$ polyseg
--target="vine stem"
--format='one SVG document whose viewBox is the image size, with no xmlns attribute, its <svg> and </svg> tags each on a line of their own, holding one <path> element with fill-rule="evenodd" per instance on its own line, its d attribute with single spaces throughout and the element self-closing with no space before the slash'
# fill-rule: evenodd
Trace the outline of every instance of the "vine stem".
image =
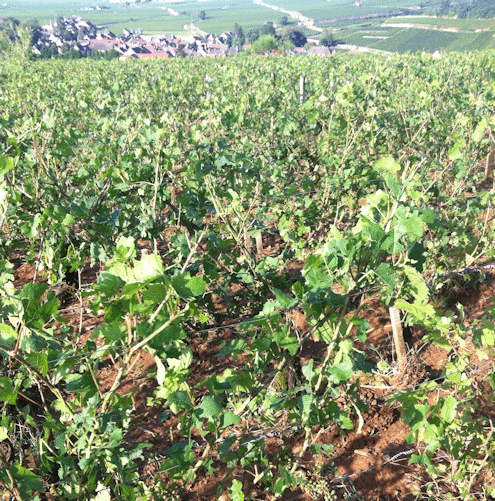
<svg viewBox="0 0 495 501">
<path fill-rule="evenodd" d="M 101 406 L 101 414 L 105 413 L 111 401 L 125 374 L 133 356 L 138 350 L 149 343 L 156 336 L 169 327 L 189 309 L 189 305 L 186 305 L 186 307 L 173 315 L 159 327 L 141 341 L 133 346 L 126 355 L 120 366 L 117 374 L 111 388 L 105 393 Z M 91 446 L 96 436 L 97 431 L 96 426 L 97 416 L 95 416 L 95 425 L 93 428 L 86 447 L 86 457 L 89 458 L 91 453 Z M 150 325 L 156 317 L 159 311 L 161 311 L 171 296 L 170 291 L 149 320 Z"/>
<path fill-rule="evenodd" d="M 10 491 L 11 490 L 13 494 L 17 501 L 23 501 L 23 499 L 18 488 L 17 483 L 12 474 L 9 468 L 8 463 L 3 452 L 0 449 L 0 463 L 5 470 L 8 477 L 11 483 L 11 488 L 9 489 L 6 485 L 5 488 Z"/>
<path fill-rule="evenodd" d="M 63 405 L 65 410 L 74 418 L 74 414 L 72 410 L 64 398 L 60 390 L 51 384 L 51 382 L 40 373 L 37 369 L 32 366 L 23 358 L 20 355 L 16 354 L 15 355 L 11 352 L 0 346 L 0 350 L 16 360 L 22 365 L 30 372 L 35 374 L 52 392 Z"/>
</svg>

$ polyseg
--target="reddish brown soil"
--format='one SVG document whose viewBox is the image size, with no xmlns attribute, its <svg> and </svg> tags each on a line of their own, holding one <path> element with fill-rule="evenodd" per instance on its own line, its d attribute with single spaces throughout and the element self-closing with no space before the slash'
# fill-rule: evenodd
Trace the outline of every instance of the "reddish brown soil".
<svg viewBox="0 0 495 501">
<path fill-rule="evenodd" d="M 372 327 L 366 345 L 361 346 L 371 362 L 386 361 L 391 369 L 389 374 L 376 377 L 374 381 L 368 381 L 360 388 L 361 398 L 370 405 L 364 415 L 364 426 L 361 434 L 357 434 L 357 422 L 354 430 L 342 432 L 339 427 L 329 423 L 326 429 L 314 430 L 319 444 L 332 444 L 334 451 L 330 458 L 317 457 L 307 454 L 303 457 L 301 475 L 314 480 L 316 462 L 327 465 L 333 464 L 333 470 L 325 470 L 327 486 L 336 491 L 337 499 L 344 499 L 345 494 L 360 494 L 349 498 L 373 501 L 413 499 L 412 492 L 420 488 L 420 471 L 417 465 L 407 466 L 411 454 L 420 452 L 416 445 L 407 445 L 405 436 L 410 432 L 401 420 L 401 409 L 397 403 L 386 403 L 386 397 L 394 391 L 410 387 L 442 370 L 447 360 L 446 351 L 422 343 L 422 332 L 413 329 L 409 342 L 412 352 L 406 374 L 399 375 L 394 359 L 390 318 L 385 308 L 376 301 L 368 299 L 362 315 Z M 177 419 L 160 407 L 148 405 L 147 399 L 152 396 L 156 385 L 147 373 L 155 367 L 154 358 L 144 351 L 138 354 L 132 372 L 119 389 L 120 393 L 127 394 L 134 390 L 133 401 L 135 408 L 134 429 L 127 435 L 125 444 L 131 449 L 135 443 L 147 442 L 153 445 L 146 453 L 163 454 L 179 437 L 176 427 Z M 219 373 L 228 368 L 244 366 L 246 360 L 241 356 L 234 361 L 231 357 L 215 357 L 221 346 L 232 338 L 233 333 L 227 328 L 210 332 L 206 338 L 196 334 L 190 345 L 196 359 L 190 382 L 192 387 L 213 372 Z M 102 321 L 90 313 L 87 298 L 80 300 L 77 294 L 65 301 L 61 314 L 79 334 L 78 342 L 83 343 Z M 216 461 L 219 472 L 207 476 L 201 468 L 193 485 L 185 485 L 179 499 L 202 500 L 228 499 L 227 495 L 219 492 L 219 483 L 226 475 L 225 467 Z M 454 300 L 464 304 L 465 322 L 469 324 L 484 315 L 495 294 L 495 280 L 490 278 L 477 290 L 464 291 Z M 287 430 L 280 435 L 265 440 L 265 449 L 268 454 L 277 454 L 284 448 L 295 456 L 301 451 L 303 436 L 300 432 L 291 433 Z M 229 486 L 234 478 L 241 481 L 247 499 L 267 500 L 275 499 L 263 491 L 263 485 L 253 485 L 254 470 L 237 470 L 223 481 Z M 105 361 L 97 375 L 102 391 L 108 390 L 115 379 L 116 367 L 111 361 Z M 320 360 L 326 351 L 324 343 L 309 340 L 304 348 L 301 359 Z M 20 287 L 33 279 L 33 268 L 18 261 L 15 273 L 16 286 Z M 298 487 L 281 499 L 307 501 L 320 498 L 303 492 Z M 305 332 L 308 328 L 304 314 L 295 310 L 292 314 L 292 322 L 299 332 Z M 149 463 L 141 471 L 148 484 L 157 481 L 153 476 L 160 464 Z M 99 270 L 86 268 L 82 275 L 82 284 L 94 283 Z M 254 424 L 242 422 L 237 427 L 241 433 Z M 171 499 L 171 493 L 163 492 L 163 499 Z M 204 444 L 198 433 L 197 442 L 200 448 Z M 294 274 L 299 272 L 298 266 L 293 264 Z M 198 460 L 203 452 L 199 449 Z M 494 414 L 492 408 L 486 411 Z"/>
</svg>

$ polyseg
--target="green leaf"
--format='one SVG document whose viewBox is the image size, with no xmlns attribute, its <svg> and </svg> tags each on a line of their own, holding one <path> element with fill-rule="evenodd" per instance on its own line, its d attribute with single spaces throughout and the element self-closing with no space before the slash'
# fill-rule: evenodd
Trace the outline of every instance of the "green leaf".
<svg viewBox="0 0 495 501">
<path fill-rule="evenodd" d="M 311 382 L 316 373 L 313 369 L 313 365 L 314 361 L 312 358 L 311 360 L 309 360 L 308 364 L 302 367 L 301 370 L 303 374 L 308 381 L 309 382 Z"/>
<path fill-rule="evenodd" d="M 232 486 L 229 490 L 229 495 L 231 500 L 234 501 L 244 501 L 243 486 L 243 485 L 239 480 L 235 479 L 232 482 Z"/>
<path fill-rule="evenodd" d="M 234 339 L 229 342 L 219 353 L 214 356 L 219 357 L 228 355 L 232 354 L 235 361 L 236 359 L 236 355 L 246 350 L 247 345 L 245 341 L 241 339 Z"/>
<path fill-rule="evenodd" d="M 16 481 L 22 499 L 32 499 L 33 491 L 37 491 L 44 492 L 44 485 L 40 478 L 39 478 L 33 473 L 29 470 L 16 463 L 10 468 Z"/>
<path fill-rule="evenodd" d="M 150 284 L 146 289 L 142 291 L 142 299 L 146 302 L 155 305 L 159 305 L 165 298 L 167 292 L 166 287 L 162 284 Z"/>
<path fill-rule="evenodd" d="M 106 486 L 101 482 L 98 482 L 98 483 L 96 487 L 96 494 L 94 498 L 94 501 L 112 501 L 112 493 L 110 487 Z"/>
<path fill-rule="evenodd" d="M 75 220 L 73 216 L 69 214 L 66 214 L 62 222 L 63 225 L 66 226 L 74 225 L 76 221 Z"/>
<path fill-rule="evenodd" d="M 422 243 L 416 242 L 410 250 L 408 256 L 409 260 L 414 261 L 412 265 L 419 273 L 423 272 L 424 263 L 426 262 L 426 250 Z"/>
<path fill-rule="evenodd" d="M 11 379 L 7 377 L 3 377 L 5 378 L 0 378 L 0 400 L 1 400 L 8 404 L 14 404 L 16 400 L 17 395 L 13 387 Z"/>
<path fill-rule="evenodd" d="M 152 339 L 149 344 L 159 349 L 175 341 L 183 339 L 185 335 L 185 332 L 178 323 L 174 323 L 166 328 Z M 142 334 L 142 337 L 146 336 L 160 326 L 160 322 L 155 322 L 152 327 Z"/>
<path fill-rule="evenodd" d="M 124 337 L 125 333 L 125 328 L 121 322 L 114 322 L 110 323 L 104 324 L 97 328 L 95 330 L 90 337 L 91 340 L 96 339 L 100 337 L 104 337 L 107 343 L 114 343 L 118 341 Z"/>
<path fill-rule="evenodd" d="M 96 291 L 104 295 L 109 298 L 115 295 L 119 290 L 123 282 L 120 278 L 112 274 L 105 272 L 103 272 L 99 275 L 96 286 Z"/>
<path fill-rule="evenodd" d="M 277 307 L 281 308 L 282 309 L 286 309 L 293 305 L 296 301 L 292 299 L 280 290 L 276 288 L 272 288 L 277 301 Z"/>
<path fill-rule="evenodd" d="M 37 358 L 37 368 L 45 378 L 48 372 L 48 361 L 46 353 L 38 353 Z"/>
<path fill-rule="evenodd" d="M 378 160 L 374 165 L 374 169 L 378 171 L 384 171 L 392 174 L 396 174 L 400 171 L 401 167 L 391 156 L 386 156 L 388 157 L 383 157 Z"/>
<path fill-rule="evenodd" d="M 339 384 L 347 381 L 351 378 L 354 373 L 353 366 L 350 361 L 346 361 L 328 369 L 329 379 L 335 384 Z"/>
<path fill-rule="evenodd" d="M 403 189 L 403 185 L 397 183 L 393 175 L 389 174 L 385 176 L 385 178 L 386 184 L 397 200 L 401 195 Z"/>
<path fill-rule="evenodd" d="M 200 296 L 206 292 L 206 284 L 203 279 L 199 277 L 195 277 L 191 278 L 189 273 L 184 273 L 173 278 L 172 285 L 175 290 L 180 297 L 185 300 L 190 299 L 193 297 Z"/>
<path fill-rule="evenodd" d="M 293 284 L 292 289 L 293 294 L 300 300 L 302 300 L 304 296 L 304 288 L 302 284 L 298 282 L 297 282 Z"/>
<path fill-rule="evenodd" d="M 76 392 L 81 392 L 86 390 L 90 390 L 95 393 L 97 390 L 96 386 L 91 374 L 87 373 L 88 374 L 70 374 L 66 379 L 66 388 L 69 393 Z"/>
<path fill-rule="evenodd" d="M 292 336 L 289 336 L 279 340 L 278 343 L 281 348 L 284 349 L 288 350 L 291 355 L 294 356 L 297 352 L 300 346 L 300 345 L 296 337 Z"/>
<path fill-rule="evenodd" d="M 455 146 L 449 149 L 448 154 L 449 158 L 452 162 L 462 157 L 463 156 L 459 145 L 456 144 Z"/>
<path fill-rule="evenodd" d="M 453 396 L 449 395 L 444 401 L 440 414 L 440 416 L 445 422 L 451 423 L 455 419 L 457 412 L 457 400 Z"/>
<path fill-rule="evenodd" d="M 479 349 L 485 346 L 491 347 L 495 345 L 495 325 L 483 318 L 481 321 L 482 328 L 473 328 L 473 334 L 472 338 L 474 346 Z"/>
<path fill-rule="evenodd" d="M 125 261 L 129 261 L 135 258 L 136 254 L 136 243 L 133 237 L 120 237 L 117 241 L 116 245 L 115 254 L 115 258 Z"/>
<path fill-rule="evenodd" d="M 429 296 L 429 291 L 428 287 L 425 282 L 422 275 L 414 268 L 410 266 L 404 266 L 404 270 L 406 275 L 407 276 L 412 287 L 412 292 L 416 300 L 420 302 L 424 302 L 428 300 Z"/>
<path fill-rule="evenodd" d="M 343 429 L 352 430 L 354 426 L 352 421 L 350 417 L 345 413 L 342 412 L 338 417 L 338 422 Z"/>
<path fill-rule="evenodd" d="M 14 159 L 11 157 L 6 157 L 2 155 L 0 155 L 0 180 L 4 178 L 5 174 L 10 171 L 14 168 Z"/>
<path fill-rule="evenodd" d="M 130 298 L 136 294 L 143 286 L 143 284 L 141 283 L 131 282 L 133 283 L 127 283 L 122 289 L 122 296 L 127 297 L 125 298 Z"/>
<path fill-rule="evenodd" d="M 391 267 L 388 263 L 381 263 L 375 271 L 376 275 L 388 286 L 393 290 L 395 286 L 395 274 Z"/>
<path fill-rule="evenodd" d="M 410 427 L 413 433 L 417 430 L 422 427 L 426 424 L 427 420 L 426 416 L 430 410 L 429 406 L 424 404 L 414 404 L 414 405 L 406 407 L 403 413 L 402 420 L 404 423 Z"/>
<path fill-rule="evenodd" d="M 307 395 L 303 395 L 298 399 L 299 407 L 300 405 L 302 415 L 307 417 L 310 413 L 312 404 L 313 404 L 313 395 L 309 394 L 310 395 L 306 394 Z"/>
<path fill-rule="evenodd" d="M 36 214 L 33 219 L 31 225 L 27 224 L 29 223 L 22 224 L 20 228 L 22 233 L 29 239 L 34 239 L 37 235 L 37 229 L 41 220 L 41 216 L 40 214 Z"/>
<path fill-rule="evenodd" d="M 176 391 L 178 392 L 171 393 L 168 398 L 166 404 L 170 406 L 172 411 L 176 414 L 178 409 L 191 410 L 192 406 L 188 393 L 185 391 Z"/>
<path fill-rule="evenodd" d="M 13 346 L 17 339 L 17 332 L 9 325 L 2 323 L 0 326 L 0 345 L 5 348 L 9 349 Z"/>
<path fill-rule="evenodd" d="M 218 417 L 221 413 L 223 409 L 223 403 L 221 397 L 217 395 L 218 396 L 205 396 L 200 406 L 197 407 L 195 411 L 199 419 L 214 419 Z"/>
<path fill-rule="evenodd" d="M 487 130 L 488 124 L 488 120 L 484 117 L 478 124 L 475 129 L 475 130 L 472 135 L 472 141 L 476 143 L 478 143 L 484 136 Z"/>
<path fill-rule="evenodd" d="M 149 255 L 144 255 L 140 261 L 134 261 L 134 266 L 133 273 L 136 281 L 140 282 L 144 282 L 153 280 L 163 275 L 164 271 L 164 267 L 161 258 L 156 254 L 147 254 Z"/>
<path fill-rule="evenodd" d="M 426 318 L 433 318 L 435 315 L 435 311 L 432 305 L 424 303 L 416 300 L 412 304 L 402 299 L 398 299 L 395 303 L 396 309 L 402 310 L 407 312 L 417 321 L 422 321 Z"/>
<path fill-rule="evenodd" d="M 240 417 L 232 413 L 227 412 L 220 417 L 220 426 L 221 428 L 225 428 L 229 426 L 233 426 L 241 421 Z"/>
<path fill-rule="evenodd" d="M 9 438 L 9 433 L 7 428 L 3 426 L 0 426 L 0 442 L 1 442 Z"/>
<path fill-rule="evenodd" d="M 88 209 L 82 207 L 78 205 L 71 201 L 70 205 L 72 213 L 76 218 L 81 219 L 85 218 L 89 213 Z"/>
</svg>

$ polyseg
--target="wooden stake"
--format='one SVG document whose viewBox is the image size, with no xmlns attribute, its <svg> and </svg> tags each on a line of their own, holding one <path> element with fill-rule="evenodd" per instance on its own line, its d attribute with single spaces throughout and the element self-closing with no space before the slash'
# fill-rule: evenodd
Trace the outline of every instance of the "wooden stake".
<svg viewBox="0 0 495 501">
<path fill-rule="evenodd" d="M 305 97 L 305 76 L 302 75 L 300 78 L 300 101 L 301 105 L 304 101 Z"/>
<path fill-rule="evenodd" d="M 249 253 L 251 253 L 251 238 L 249 235 L 247 228 L 244 229 L 244 234 L 245 246 Z"/>
<path fill-rule="evenodd" d="M 404 340 L 402 327 L 400 317 L 400 311 L 394 307 L 390 307 L 389 311 L 392 323 L 393 332 L 393 336 L 399 365 L 401 372 L 405 370 L 407 359 L 407 353 Z"/>
<path fill-rule="evenodd" d="M 262 238 L 262 234 L 261 232 L 255 237 L 257 249 L 257 254 L 259 255 L 263 255 L 263 247 Z"/>
</svg>

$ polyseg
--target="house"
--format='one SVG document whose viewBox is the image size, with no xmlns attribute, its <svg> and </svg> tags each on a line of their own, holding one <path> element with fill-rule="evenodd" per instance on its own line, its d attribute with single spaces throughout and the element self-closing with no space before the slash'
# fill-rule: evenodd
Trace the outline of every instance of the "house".
<svg viewBox="0 0 495 501">
<path fill-rule="evenodd" d="M 207 56 L 212 57 L 220 57 L 225 56 L 227 51 L 222 49 L 214 48 L 212 48 L 208 51 Z"/>
<path fill-rule="evenodd" d="M 312 55 L 323 56 L 327 56 L 331 55 L 331 52 L 329 48 L 324 46 L 311 46 L 308 50 L 308 54 Z"/>
<path fill-rule="evenodd" d="M 91 51 L 98 52 L 106 52 L 111 51 L 115 49 L 115 44 L 98 40 L 89 40 L 89 48 Z"/>
<path fill-rule="evenodd" d="M 229 50 L 229 46 L 227 44 L 219 43 L 211 43 L 207 46 L 211 49 L 217 49 L 226 52 Z"/>
</svg>

